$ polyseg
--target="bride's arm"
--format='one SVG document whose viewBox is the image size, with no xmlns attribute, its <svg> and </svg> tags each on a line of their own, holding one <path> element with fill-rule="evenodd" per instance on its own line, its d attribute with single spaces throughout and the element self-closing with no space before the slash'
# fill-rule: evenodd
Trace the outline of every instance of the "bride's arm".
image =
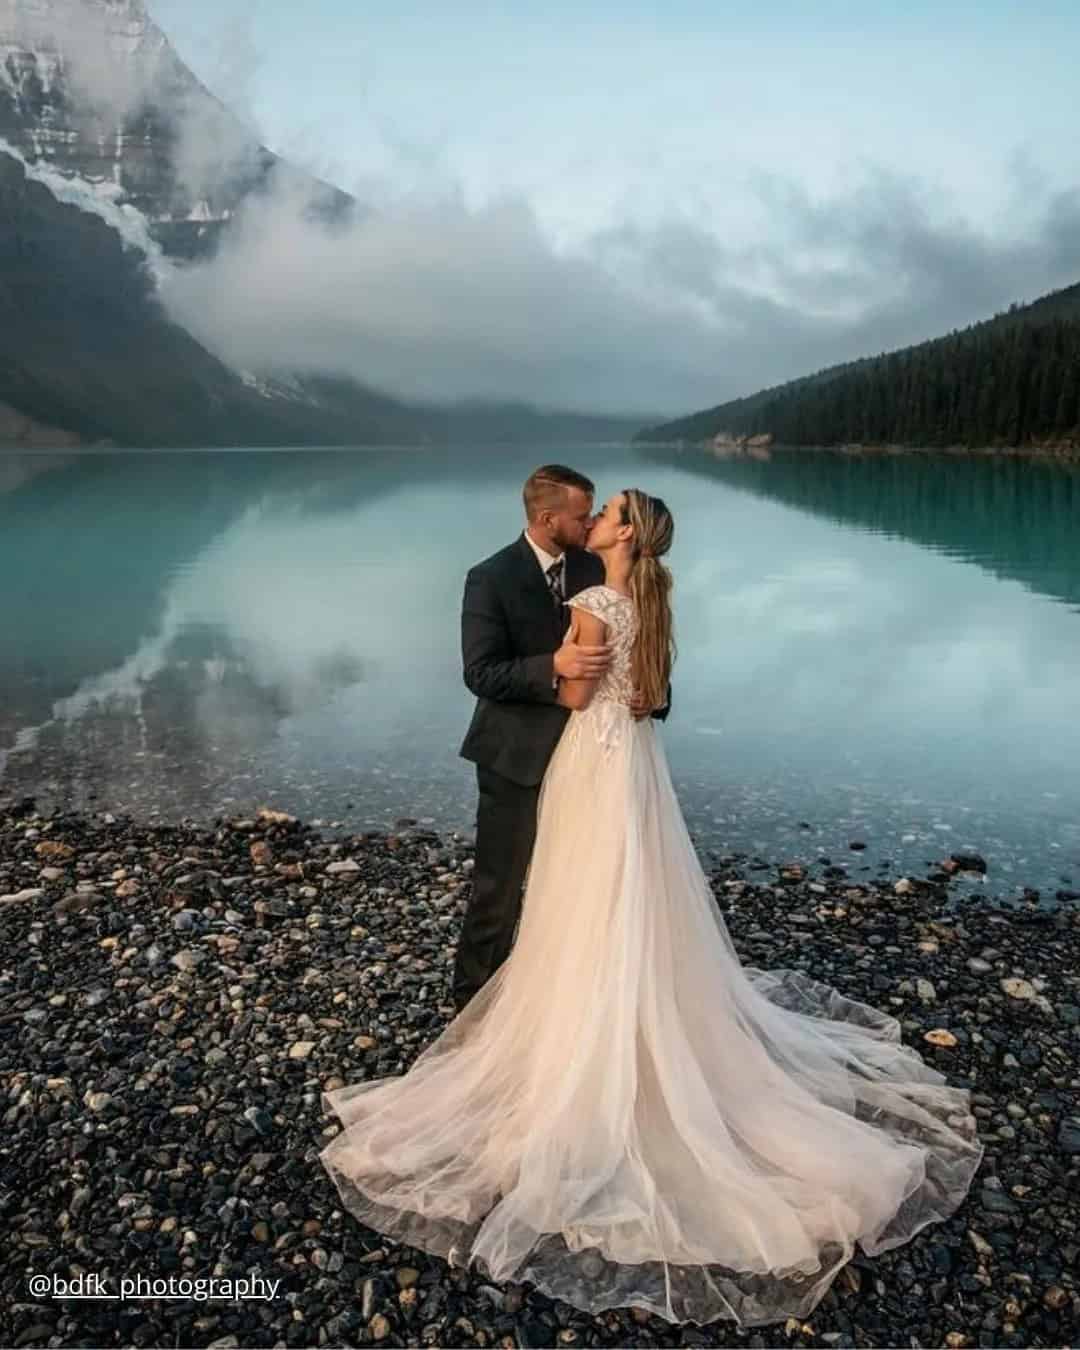
<svg viewBox="0 0 1080 1350">
<path fill-rule="evenodd" d="M 572 612 L 572 623 L 563 642 L 576 642 L 584 646 L 603 645 L 607 640 L 605 622 L 588 610 L 574 608 Z M 578 710 L 587 708 L 600 678 L 592 679 L 563 679 L 559 681 L 557 701 L 561 706 Z"/>
</svg>

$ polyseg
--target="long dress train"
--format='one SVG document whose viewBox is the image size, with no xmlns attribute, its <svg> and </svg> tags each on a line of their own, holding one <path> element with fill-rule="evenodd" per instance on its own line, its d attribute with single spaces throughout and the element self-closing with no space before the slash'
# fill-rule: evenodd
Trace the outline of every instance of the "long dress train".
<svg viewBox="0 0 1080 1350">
<path fill-rule="evenodd" d="M 322 1096 L 344 1127 L 320 1154 L 347 1209 L 366 1226 L 499 1280 L 526 1281 L 587 1311 L 637 1304 L 671 1321 L 765 1323 L 810 1312 L 858 1245 L 870 1256 L 896 1246 L 958 1208 L 983 1156 L 966 1090 L 954 1087 L 901 1039 L 897 1020 L 795 970 L 742 967 L 688 835 L 655 725 L 630 716 L 630 651 L 637 619 L 630 599 L 601 585 L 569 602 L 603 617 L 613 644 L 613 660 L 588 709 L 571 714 L 541 787 L 537 835 L 517 940 L 509 958 L 404 1075 L 346 1086 Z"/>
</svg>

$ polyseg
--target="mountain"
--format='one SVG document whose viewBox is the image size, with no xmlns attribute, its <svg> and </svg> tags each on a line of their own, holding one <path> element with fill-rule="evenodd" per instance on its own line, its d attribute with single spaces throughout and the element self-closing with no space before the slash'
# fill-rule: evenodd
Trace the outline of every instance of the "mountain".
<svg viewBox="0 0 1080 1350">
<path fill-rule="evenodd" d="M 117 196 L 145 216 L 166 256 L 193 259 L 208 254 L 239 204 L 250 194 L 287 182 L 306 195 L 315 210 L 335 219 L 347 215 L 357 204 L 348 194 L 299 172 L 261 145 L 255 135 L 196 79 L 149 16 L 143 0 L 0 0 L 0 138 L 32 162 L 45 161 L 66 175 L 120 190 Z"/>
<path fill-rule="evenodd" d="M 314 391 L 247 379 L 227 368 L 163 313 L 146 258 L 98 215 L 57 199 L 46 185 L 32 180 L 19 160 L 0 153 L 0 404 L 28 419 L 20 439 L 41 444 L 108 443 L 125 446 L 247 444 L 325 444 L 393 438 L 396 430 L 405 440 L 417 435 L 416 416 L 392 400 L 370 394 L 363 409 L 358 391 L 345 400 L 329 386 L 321 403 Z M 68 433 L 62 441 L 31 433 L 50 426 Z"/>
<path fill-rule="evenodd" d="M 447 407 L 406 403 L 341 376 L 273 378 L 231 369 L 168 317 L 157 298 L 156 269 L 196 265 L 213 254 L 240 207 L 257 211 L 271 192 L 295 194 L 310 215 L 333 227 L 360 218 L 365 208 L 344 192 L 304 173 L 274 154 L 188 70 L 148 13 L 143 0 L 0 0 L 0 445 L 112 444 L 117 446 L 410 444 L 487 440 L 522 443 L 629 440 L 635 420 L 478 403 Z"/>
<path fill-rule="evenodd" d="M 1047 445 L 1080 445 L 1080 287 L 1077 283 L 957 332 L 894 352 L 840 365 L 638 432 L 636 442 L 710 441 L 715 437 L 771 436 L 782 444 L 830 446 L 851 444 L 999 448 Z"/>
</svg>

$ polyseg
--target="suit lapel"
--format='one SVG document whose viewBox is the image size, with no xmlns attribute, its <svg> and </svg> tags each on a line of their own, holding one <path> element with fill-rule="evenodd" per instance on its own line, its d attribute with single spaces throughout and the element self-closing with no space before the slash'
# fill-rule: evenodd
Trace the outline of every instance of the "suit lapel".
<svg viewBox="0 0 1080 1350">
<path fill-rule="evenodd" d="M 570 622 L 571 612 L 565 603 L 558 611 L 554 606 L 545 576 L 531 547 L 523 534 L 518 537 L 516 551 L 523 593 L 530 612 L 536 611 L 539 620 L 541 611 L 547 622 L 553 646 L 558 646 L 562 641 Z M 584 549 L 572 548 L 565 552 L 565 594 L 567 600 L 603 578 L 603 567 L 598 558 Z"/>
<path fill-rule="evenodd" d="M 582 550 L 567 550 L 565 567 L 566 585 L 566 599 L 571 598 L 584 588 L 586 584 L 585 567 L 586 553 Z"/>
<path fill-rule="evenodd" d="M 560 623 L 560 616 L 553 603 L 551 593 L 538 561 L 523 534 L 518 540 L 517 553 L 522 582 L 522 589 L 531 613 L 536 612 L 538 621 L 545 623 L 553 648 L 561 642 L 566 625 Z"/>
<path fill-rule="evenodd" d="M 596 557 L 584 549 L 571 549 L 566 552 L 565 572 L 566 596 L 568 600 L 595 583 L 594 579 L 598 569 L 602 577 L 603 570 Z M 559 641 L 561 642 L 570 623 L 572 610 L 563 604 Z"/>
</svg>

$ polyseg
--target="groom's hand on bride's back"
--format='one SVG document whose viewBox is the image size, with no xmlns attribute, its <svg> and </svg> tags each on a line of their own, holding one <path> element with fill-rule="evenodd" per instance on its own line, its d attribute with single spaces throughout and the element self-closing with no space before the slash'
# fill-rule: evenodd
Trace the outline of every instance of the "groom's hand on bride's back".
<svg viewBox="0 0 1080 1350">
<path fill-rule="evenodd" d="M 555 652 L 553 657 L 555 674 L 565 680 L 598 680 L 610 665 L 611 656 L 609 644 L 592 645 L 580 644 L 568 639 Z"/>
</svg>

